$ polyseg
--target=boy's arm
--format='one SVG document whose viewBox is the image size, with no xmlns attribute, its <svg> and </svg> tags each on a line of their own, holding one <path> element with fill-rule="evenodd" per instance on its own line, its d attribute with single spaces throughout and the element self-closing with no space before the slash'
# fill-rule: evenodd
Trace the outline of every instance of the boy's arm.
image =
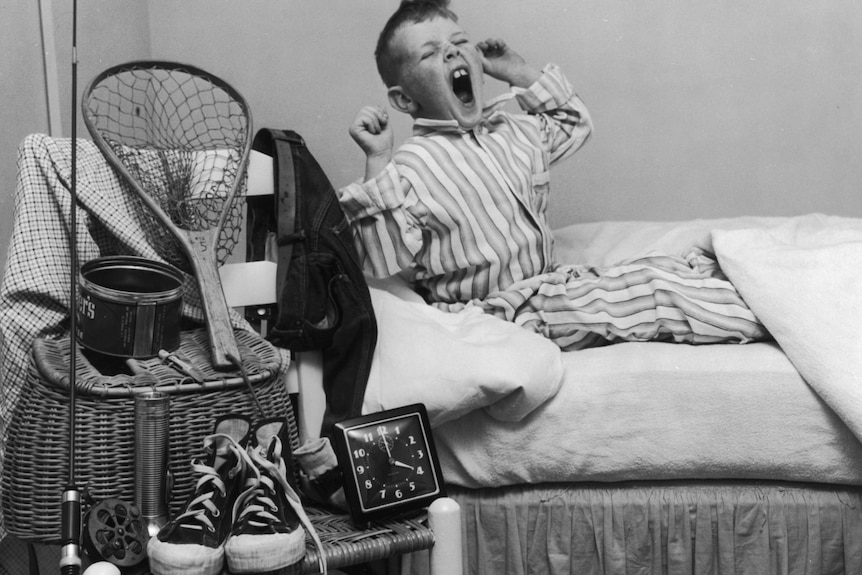
<svg viewBox="0 0 862 575">
<path fill-rule="evenodd" d="M 561 70 L 556 65 L 549 65 L 540 71 L 532 66 L 500 40 L 490 39 L 476 45 L 481 54 L 484 70 L 488 75 L 510 84 L 522 108 L 540 120 L 540 128 L 552 163 L 572 154 L 588 140 L 592 130 L 592 121 L 584 103 L 577 96 Z"/>
<path fill-rule="evenodd" d="M 337 191 L 339 202 L 351 228 L 364 271 L 368 274 L 380 278 L 389 277 L 414 267 L 414 258 L 423 246 L 420 224 L 408 208 L 414 194 L 407 180 L 400 175 L 394 163 L 390 161 L 376 176 L 363 182 L 354 182 Z"/>
<path fill-rule="evenodd" d="M 542 72 L 529 64 L 518 54 L 508 47 L 506 43 L 499 39 L 488 39 L 476 44 L 481 56 L 484 72 L 493 78 L 505 82 L 514 87 L 527 88 L 539 80 Z"/>
<path fill-rule="evenodd" d="M 365 180 L 371 180 L 381 173 L 391 159 L 394 137 L 389 121 L 388 113 L 382 108 L 378 106 L 366 106 L 357 114 L 349 129 L 350 135 L 363 151 L 366 156 Z"/>
<path fill-rule="evenodd" d="M 387 113 L 379 106 L 366 106 L 357 115 L 349 130 L 350 134 L 366 154 L 365 179 L 361 182 L 355 182 L 337 191 L 339 202 L 354 234 L 355 243 L 365 272 L 379 278 L 389 277 L 412 267 L 414 255 L 422 248 L 421 234 L 416 227 L 418 223 L 406 207 L 411 188 L 407 180 L 401 177 L 391 159 L 394 140 Z"/>
</svg>

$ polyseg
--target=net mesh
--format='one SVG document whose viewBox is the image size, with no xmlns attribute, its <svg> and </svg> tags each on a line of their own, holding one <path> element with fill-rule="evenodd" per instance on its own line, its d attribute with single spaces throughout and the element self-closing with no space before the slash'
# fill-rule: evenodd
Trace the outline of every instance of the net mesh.
<svg viewBox="0 0 862 575">
<path fill-rule="evenodd" d="M 242 222 L 241 204 L 232 192 L 235 183 L 240 191 L 245 184 L 245 172 L 241 163 L 251 127 L 250 115 L 244 101 L 226 85 L 193 68 L 161 63 L 128 64 L 97 79 L 88 88 L 82 104 L 88 128 L 95 138 L 95 132 L 119 159 L 129 175 L 162 210 L 177 227 L 186 230 L 210 230 L 221 224 L 216 254 L 218 263 L 224 263 L 238 241 Z M 139 215 L 151 242 L 165 259 L 188 270 L 186 257 L 173 235 L 135 193 Z"/>
</svg>

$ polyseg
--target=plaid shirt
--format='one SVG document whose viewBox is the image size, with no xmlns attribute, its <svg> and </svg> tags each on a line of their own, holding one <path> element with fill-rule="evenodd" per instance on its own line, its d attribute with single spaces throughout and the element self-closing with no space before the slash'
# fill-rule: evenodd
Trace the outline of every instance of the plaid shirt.
<svg viewBox="0 0 862 575">
<path fill-rule="evenodd" d="M 515 99 L 528 114 L 511 114 L 491 108 L 481 123 L 471 130 L 461 129 L 455 121 L 416 120 L 413 136 L 395 152 L 393 159 L 379 175 L 368 182 L 351 184 L 339 191 L 340 202 L 352 227 L 366 273 L 383 278 L 404 271 L 430 302 L 446 304 L 469 301 L 549 270 L 553 263 L 553 238 L 546 216 L 550 164 L 574 153 L 587 141 L 593 127 L 587 111 L 558 67 L 548 64 L 539 80 L 527 89 L 512 88 Z"/>
<path fill-rule="evenodd" d="M 71 278 L 76 278 L 82 264 L 97 257 L 109 255 L 133 255 L 164 262 L 167 247 L 156 241 L 165 231 L 153 228 L 155 220 L 140 216 L 140 206 L 94 144 L 88 140 L 78 139 L 77 187 L 78 211 L 76 234 L 78 270 L 71 271 L 70 221 L 71 139 L 34 134 L 23 139 L 18 151 L 18 171 L 15 195 L 15 218 L 0 289 L 0 473 L 3 463 L 7 428 L 27 380 L 33 340 L 37 338 L 58 338 L 68 334 Z M 197 284 L 193 276 L 185 274 L 182 315 L 198 322 L 203 320 Z M 240 315 L 231 309 L 231 317 L 235 327 L 248 327 Z M 0 540 L 5 533 L 0 512 Z"/>
</svg>

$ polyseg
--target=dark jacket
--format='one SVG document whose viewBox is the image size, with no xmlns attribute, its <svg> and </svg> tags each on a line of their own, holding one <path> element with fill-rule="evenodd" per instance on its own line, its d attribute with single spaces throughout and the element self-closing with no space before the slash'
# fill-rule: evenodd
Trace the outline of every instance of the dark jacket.
<svg viewBox="0 0 862 575">
<path fill-rule="evenodd" d="M 332 185 L 300 136 L 289 130 L 262 129 L 254 136 L 253 149 L 274 157 L 275 198 L 263 197 L 248 197 L 247 261 L 264 260 L 267 237 L 275 232 L 277 244 L 277 304 L 271 312 L 267 337 L 273 344 L 297 352 L 322 349 L 323 357 L 323 384 L 326 397 L 326 408 L 321 435 L 330 436 L 333 422 L 361 415 L 361 408 L 377 337 L 377 328 L 368 287 L 362 272 L 349 228 Z"/>
</svg>

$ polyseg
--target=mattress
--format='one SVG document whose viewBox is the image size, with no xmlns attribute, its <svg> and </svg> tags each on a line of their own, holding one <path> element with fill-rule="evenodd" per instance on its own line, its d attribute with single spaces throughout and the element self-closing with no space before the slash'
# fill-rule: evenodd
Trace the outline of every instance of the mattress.
<svg viewBox="0 0 862 575">
<path fill-rule="evenodd" d="M 754 479 L 862 485 L 862 446 L 844 423 L 805 382 L 776 344 L 766 342 L 757 344 L 693 346 L 661 343 L 626 343 L 562 354 L 564 378 L 557 394 L 519 421 L 500 421 L 481 409 L 437 427 L 435 437 L 445 478 L 449 484 L 473 488 L 554 482 L 701 479 Z"/>
</svg>

